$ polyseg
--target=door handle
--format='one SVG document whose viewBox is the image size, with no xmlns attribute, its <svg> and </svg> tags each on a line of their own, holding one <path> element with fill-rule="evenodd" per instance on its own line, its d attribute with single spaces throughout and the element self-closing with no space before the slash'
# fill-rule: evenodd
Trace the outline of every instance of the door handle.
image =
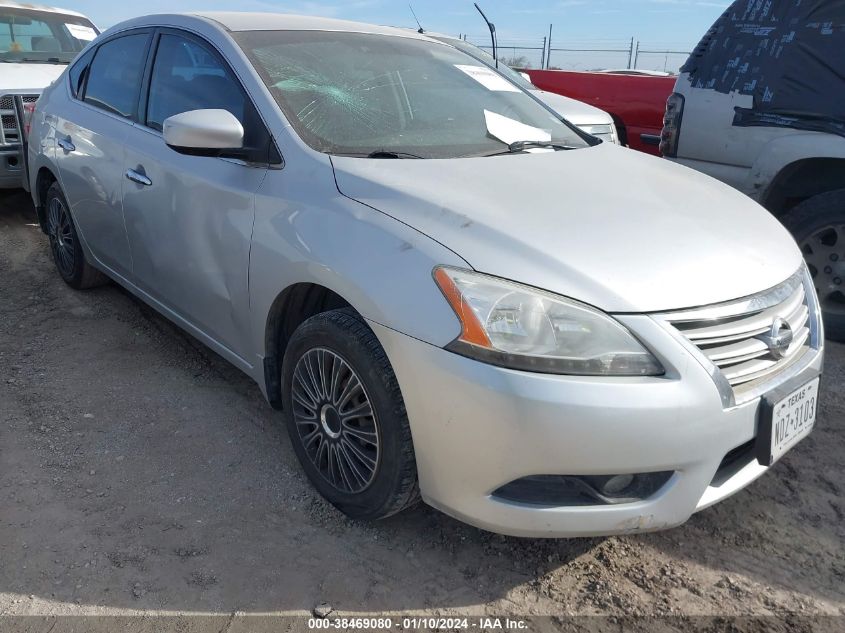
<svg viewBox="0 0 845 633">
<path fill-rule="evenodd" d="M 61 149 L 68 153 L 76 150 L 75 146 L 69 137 L 66 139 L 58 139 L 57 143 Z"/>
<path fill-rule="evenodd" d="M 151 186 L 152 182 L 147 176 L 136 171 L 132 169 L 128 169 L 125 175 L 127 179 L 141 185 L 146 186 Z"/>
</svg>

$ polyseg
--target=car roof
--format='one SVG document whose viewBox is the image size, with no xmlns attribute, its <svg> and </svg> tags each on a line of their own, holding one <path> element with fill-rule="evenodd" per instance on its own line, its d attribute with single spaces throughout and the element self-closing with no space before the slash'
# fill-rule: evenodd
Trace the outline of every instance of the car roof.
<svg viewBox="0 0 845 633">
<path fill-rule="evenodd" d="M 438 38 L 444 38 L 457 40 L 461 39 L 454 36 L 451 36 L 437 32 L 424 30 L 422 34 L 429 37 Z M 410 32 L 420 34 L 419 28 L 407 27 L 394 27 L 406 32 Z"/>
<path fill-rule="evenodd" d="M 275 13 L 243 12 L 193 12 L 182 15 L 189 15 L 214 21 L 230 31 L 236 32 L 245 31 L 267 31 L 284 30 L 348 32 L 409 37 L 431 41 L 426 37 L 400 28 L 381 26 L 359 22 L 320 17 Z"/>
<path fill-rule="evenodd" d="M 0 0 L 0 8 L 7 8 L 26 9 L 53 13 L 76 16 L 79 17 L 88 17 L 83 14 L 75 11 L 45 5 L 30 3 L 15 2 L 7 0 Z"/>
<path fill-rule="evenodd" d="M 443 42 L 448 40 L 449 41 L 464 43 L 478 48 L 478 46 L 459 37 L 455 36 L 432 31 L 424 31 L 421 35 Z M 405 32 L 411 32 L 419 34 L 419 29 L 407 27 L 396 27 Z"/>
</svg>

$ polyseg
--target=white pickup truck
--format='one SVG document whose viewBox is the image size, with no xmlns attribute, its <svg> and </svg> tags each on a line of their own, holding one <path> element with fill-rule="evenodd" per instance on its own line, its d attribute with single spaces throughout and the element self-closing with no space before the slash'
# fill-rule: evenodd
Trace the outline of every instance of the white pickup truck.
<svg viewBox="0 0 845 633">
<path fill-rule="evenodd" d="M 21 150 L 23 130 L 20 120 L 25 104 L 34 104 L 41 92 L 56 79 L 83 48 L 100 33 L 88 18 L 76 12 L 38 5 L 0 0 L 0 117 L 2 121 L 0 128 L 0 189 L 12 189 L 22 187 L 25 167 Z"/>
<path fill-rule="evenodd" d="M 715 177 L 743 192 L 767 208 L 792 232 L 806 259 L 821 302 L 828 338 L 845 342 L 845 53 L 845 2 L 751 2 L 736 0 L 710 29 L 683 68 L 667 104 L 661 147 L 664 157 Z"/>
</svg>

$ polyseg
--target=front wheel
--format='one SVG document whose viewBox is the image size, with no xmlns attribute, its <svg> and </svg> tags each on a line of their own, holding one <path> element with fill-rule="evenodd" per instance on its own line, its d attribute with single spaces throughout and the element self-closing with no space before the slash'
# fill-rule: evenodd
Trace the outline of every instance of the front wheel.
<svg viewBox="0 0 845 633">
<path fill-rule="evenodd" d="M 310 481 L 326 499 L 351 518 L 368 520 L 380 519 L 404 510 L 418 500 L 417 476 L 414 451 L 405 407 L 396 377 L 384 351 L 371 329 L 353 310 L 343 309 L 320 314 L 306 321 L 293 334 L 286 351 L 282 373 L 288 430 L 295 451 Z"/>
<path fill-rule="evenodd" d="M 845 341 L 845 189 L 814 196 L 795 206 L 781 220 L 794 236 L 802 251 L 812 275 L 821 306 L 827 337 L 836 341 Z"/>
</svg>

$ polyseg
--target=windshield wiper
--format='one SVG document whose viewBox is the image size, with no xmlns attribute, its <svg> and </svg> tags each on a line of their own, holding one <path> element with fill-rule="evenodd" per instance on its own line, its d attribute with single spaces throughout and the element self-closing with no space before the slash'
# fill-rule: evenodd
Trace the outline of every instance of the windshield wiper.
<svg viewBox="0 0 845 633">
<path fill-rule="evenodd" d="M 513 153 L 520 152 L 530 148 L 546 148 L 553 149 L 557 151 L 566 150 L 572 150 L 577 149 L 573 146 L 567 145 L 561 143 L 555 142 L 525 141 L 518 141 L 508 145 L 508 150 Z"/>
<path fill-rule="evenodd" d="M 69 64 L 69 62 L 56 57 L 43 59 L 24 58 L 15 61 L 22 63 L 36 63 L 65 64 Z"/>
<path fill-rule="evenodd" d="M 539 148 L 542 149 L 552 149 L 557 151 L 572 150 L 578 149 L 576 147 L 556 142 L 532 141 L 519 141 L 508 144 L 507 150 L 494 152 L 484 156 L 493 156 L 517 153 L 521 153 L 529 149 Z"/>
<path fill-rule="evenodd" d="M 415 154 L 404 152 L 388 150 L 375 150 L 368 153 L 366 152 L 331 152 L 332 155 L 347 157 L 381 159 L 424 159 L 424 157 Z"/>
<path fill-rule="evenodd" d="M 423 157 L 413 154 L 405 152 L 400 152 L 385 150 L 377 150 L 367 154 L 367 158 L 382 159 L 422 159 Z"/>
</svg>

